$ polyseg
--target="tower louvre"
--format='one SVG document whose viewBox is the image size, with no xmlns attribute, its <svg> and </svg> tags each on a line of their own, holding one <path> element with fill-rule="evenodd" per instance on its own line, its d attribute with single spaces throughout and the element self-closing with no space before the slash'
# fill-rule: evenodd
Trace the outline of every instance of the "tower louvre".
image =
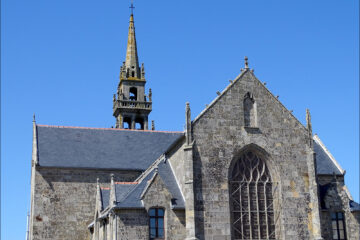
<svg viewBox="0 0 360 240">
<path fill-rule="evenodd" d="M 133 129 L 148 130 L 148 116 L 152 109 L 152 94 L 150 88 L 148 96 L 145 93 L 145 83 L 146 85 L 144 65 L 145 64 L 139 65 L 136 40 L 135 34 L 134 17 L 132 13 L 130 17 L 126 57 L 125 60 L 120 68 L 120 81 L 117 89 L 117 93 L 114 95 L 113 102 L 113 115 L 116 119 L 116 128 L 122 128 Z"/>
</svg>

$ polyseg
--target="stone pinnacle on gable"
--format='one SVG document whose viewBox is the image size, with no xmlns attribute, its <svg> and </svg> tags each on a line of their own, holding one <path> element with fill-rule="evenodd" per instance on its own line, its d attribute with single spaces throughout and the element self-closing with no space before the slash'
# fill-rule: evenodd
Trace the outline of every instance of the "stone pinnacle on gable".
<svg viewBox="0 0 360 240">
<path fill-rule="evenodd" d="M 246 56 L 244 57 L 245 63 L 245 69 L 249 69 L 248 61 L 248 57 Z"/>
</svg>

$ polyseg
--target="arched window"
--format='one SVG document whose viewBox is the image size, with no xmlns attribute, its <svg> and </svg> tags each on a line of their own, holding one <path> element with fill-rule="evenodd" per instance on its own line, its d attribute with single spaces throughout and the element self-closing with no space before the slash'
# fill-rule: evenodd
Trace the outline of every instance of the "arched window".
<svg viewBox="0 0 360 240">
<path fill-rule="evenodd" d="M 150 240 L 160 239 L 164 239 L 164 209 L 160 208 L 150 208 L 149 211 L 149 224 Z"/>
<path fill-rule="evenodd" d="M 229 187 L 230 191 L 230 203 L 232 234 L 232 239 L 236 240 L 239 239 L 245 240 L 249 239 L 256 240 L 275 239 L 275 231 L 272 186 L 271 177 L 264 161 L 252 151 L 245 151 L 234 164 L 232 169 L 229 171 L 230 175 Z"/>
<path fill-rule="evenodd" d="M 131 119 L 127 117 L 125 117 L 123 123 L 123 129 L 131 129 Z"/>
<path fill-rule="evenodd" d="M 244 123 L 245 127 L 257 127 L 256 104 L 254 99 L 251 93 L 248 92 L 245 96 L 243 101 L 244 113 Z"/>
<path fill-rule="evenodd" d="M 129 100 L 134 101 L 138 100 L 137 99 L 137 88 L 135 87 L 131 87 L 129 90 Z"/>
</svg>

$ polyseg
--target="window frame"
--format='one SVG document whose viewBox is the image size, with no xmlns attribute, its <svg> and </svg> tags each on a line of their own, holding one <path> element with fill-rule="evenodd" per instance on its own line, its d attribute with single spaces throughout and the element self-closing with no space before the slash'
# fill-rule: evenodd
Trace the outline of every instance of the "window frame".
<svg viewBox="0 0 360 240">
<path fill-rule="evenodd" d="M 331 212 L 330 217 L 331 217 L 331 221 L 332 237 L 333 240 L 347 240 L 346 228 L 345 219 L 345 214 L 342 212 Z M 343 231 L 344 238 L 340 238 L 340 231 Z M 342 222 L 343 229 L 340 229 L 339 224 L 339 222 Z M 334 232 L 335 230 L 337 234 L 337 238 L 334 238 Z M 336 223 L 336 229 L 334 229 L 333 224 L 335 221 Z M 340 219 L 339 215 L 343 216 Z"/>
<path fill-rule="evenodd" d="M 149 208 L 148 214 L 149 214 L 149 239 L 152 240 L 161 240 L 165 239 L 165 210 L 164 208 L 154 207 L 153 208 Z M 155 219 L 155 227 L 152 227 L 151 223 L 151 219 Z M 154 229 L 155 229 L 155 237 L 152 237 L 151 230 Z M 153 216 L 150 215 L 150 211 L 152 210 L 155 210 L 155 215 Z M 159 227 L 159 219 L 162 219 L 162 227 Z M 162 236 L 159 236 L 159 230 L 161 230 L 162 228 Z M 159 210 L 162 210 L 162 215 L 159 215 Z"/>
<path fill-rule="evenodd" d="M 277 183 L 272 181 L 270 171 L 266 163 L 266 157 L 254 149 L 246 149 L 237 157 L 229 169 L 229 198 L 231 222 L 231 231 L 232 239 L 276 239 L 276 228 L 274 203 L 275 191 Z"/>
</svg>

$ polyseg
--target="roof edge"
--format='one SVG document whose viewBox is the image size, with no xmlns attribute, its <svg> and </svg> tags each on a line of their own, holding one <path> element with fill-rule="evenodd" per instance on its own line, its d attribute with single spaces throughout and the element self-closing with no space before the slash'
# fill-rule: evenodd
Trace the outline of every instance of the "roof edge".
<svg viewBox="0 0 360 240">
<path fill-rule="evenodd" d="M 147 169 L 135 169 L 117 168 L 111 168 L 87 167 L 74 167 L 56 166 L 51 166 L 37 165 L 36 168 L 39 169 L 43 169 L 47 168 L 54 169 L 52 168 L 65 169 L 71 169 L 86 170 L 97 171 L 95 170 L 108 171 L 133 171 L 142 172 Z"/>
<path fill-rule="evenodd" d="M 341 168 L 340 164 L 337 161 L 326 147 L 320 139 L 316 133 L 313 137 L 313 140 L 321 146 L 321 147 L 331 160 L 337 168 L 342 175 L 345 175 L 345 170 Z"/>
<path fill-rule="evenodd" d="M 235 79 L 212 101 L 211 101 L 209 105 L 198 114 L 192 122 L 193 124 L 198 121 L 201 117 L 203 115 L 224 95 L 238 80 L 248 71 L 250 70 L 248 69 L 244 69 Z"/>
<path fill-rule="evenodd" d="M 253 76 L 277 102 L 301 125 L 305 131 L 307 131 L 306 127 L 302 124 L 298 118 L 289 110 L 288 110 L 282 102 L 277 98 L 274 95 L 254 74 L 252 69 L 244 68 L 246 69 L 242 69 L 242 72 L 217 96 L 206 108 L 202 111 L 198 115 L 192 122 L 193 124 L 198 121 L 201 117 L 203 115 L 207 112 L 209 108 L 213 106 L 232 86 L 242 78 L 245 74 L 245 73 L 250 72 Z"/>
<path fill-rule="evenodd" d="M 168 133 L 185 133 L 182 131 L 168 131 L 150 130 L 145 130 L 129 129 L 111 128 L 104 128 L 86 127 L 68 126 L 63 126 L 49 125 L 45 125 L 37 124 L 38 127 L 58 128 L 73 129 L 80 129 L 97 130 L 106 130 L 121 131 L 125 131 L 142 132 L 151 132 Z"/>
</svg>

